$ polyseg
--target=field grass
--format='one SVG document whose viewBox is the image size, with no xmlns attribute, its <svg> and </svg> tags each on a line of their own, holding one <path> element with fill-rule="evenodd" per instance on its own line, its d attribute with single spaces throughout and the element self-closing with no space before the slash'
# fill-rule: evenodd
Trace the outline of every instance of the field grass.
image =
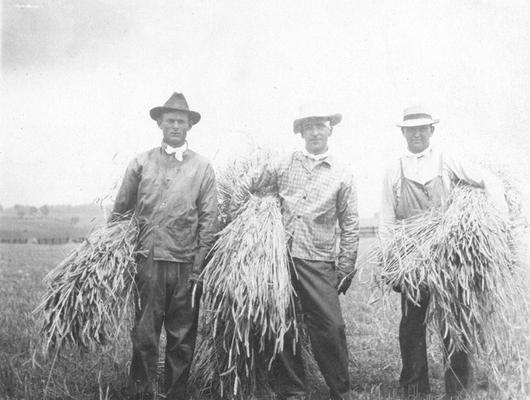
<svg viewBox="0 0 530 400">
<path fill-rule="evenodd" d="M 80 206 L 50 206 L 50 210 L 49 214 L 45 216 L 40 213 L 33 215 L 26 215 L 22 218 L 19 218 L 13 209 L 4 210 L 0 215 L 0 239 L 15 239 L 24 238 L 28 239 L 37 238 L 76 238 L 86 236 L 94 227 L 99 225 L 104 222 L 103 210 L 97 205 L 82 205 Z M 71 222 L 74 217 L 76 219 L 75 223 Z"/>
<path fill-rule="evenodd" d="M 73 225 L 69 222 L 61 219 L 54 219 L 42 217 L 19 219 L 15 217 L 0 217 L 0 239 L 12 239 L 53 238 L 74 238 L 83 237 L 87 235 L 91 228 L 88 224 Z"/>
<path fill-rule="evenodd" d="M 32 312 L 41 297 L 43 290 L 42 277 L 73 249 L 73 245 L 49 246 L 29 245 L 0 245 L 0 399 L 123 399 L 130 355 L 130 346 L 128 332 L 123 332 L 121 341 L 115 350 L 84 355 L 75 349 L 65 351 L 54 360 L 53 356 L 47 359 L 42 356 L 36 319 Z M 344 317 L 346 322 L 350 362 L 350 373 L 353 389 L 357 399 L 395 399 L 400 368 L 399 348 L 397 335 L 400 313 L 398 295 L 392 295 L 383 302 L 380 290 L 375 288 L 370 277 L 370 270 L 366 269 L 357 278 L 346 296 L 341 296 Z M 476 380 L 480 388 L 470 394 L 467 398 L 514 399 L 527 399 L 523 392 L 530 389 L 528 370 L 520 375 L 506 376 L 507 386 L 513 387 L 513 393 L 500 393 L 487 387 L 487 366 L 480 366 L 476 372 Z M 429 362 L 433 399 L 439 399 L 443 394 L 443 366 L 437 338 L 433 336 L 430 340 L 429 351 Z M 325 399 L 325 385 L 320 381 L 314 385 L 315 389 L 310 398 L 314 400 Z M 528 328 L 521 339 L 524 343 L 530 343 Z M 521 357 L 528 359 L 530 352 L 528 348 Z M 365 240 L 361 247 L 365 249 L 367 245 Z M 525 383 L 521 389 L 521 380 Z"/>
</svg>

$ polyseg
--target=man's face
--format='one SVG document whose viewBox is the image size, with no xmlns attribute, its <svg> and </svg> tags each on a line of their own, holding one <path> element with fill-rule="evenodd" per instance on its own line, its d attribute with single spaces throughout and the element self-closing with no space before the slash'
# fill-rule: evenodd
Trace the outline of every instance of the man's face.
<svg viewBox="0 0 530 400">
<path fill-rule="evenodd" d="M 158 124 L 163 133 L 163 141 L 167 144 L 173 147 L 180 147 L 185 143 L 187 132 L 191 129 L 191 125 L 189 122 L 188 114 L 183 111 L 175 111 L 162 114 L 161 118 L 158 122 Z"/>
<path fill-rule="evenodd" d="M 402 127 L 402 133 L 406 140 L 408 145 L 408 149 L 413 153 L 419 153 L 423 151 L 429 147 L 430 141 L 434 131 L 434 126 L 430 125 L 422 125 L 424 126 L 406 127 Z"/>
<path fill-rule="evenodd" d="M 301 136 L 305 141 L 305 147 L 308 152 L 312 154 L 321 154 L 327 151 L 327 141 L 332 132 L 332 128 L 327 120 L 315 118 L 309 118 L 302 122 Z"/>
</svg>

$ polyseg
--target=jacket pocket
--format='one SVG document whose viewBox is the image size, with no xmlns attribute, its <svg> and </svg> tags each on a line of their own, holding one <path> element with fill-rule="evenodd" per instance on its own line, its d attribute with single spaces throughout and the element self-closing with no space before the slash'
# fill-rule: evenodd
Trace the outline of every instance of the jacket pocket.
<svg viewBox="0 0 530 400">
<path fill-rule="evenodd" d="M 177 247 L 184 249 L 188 247 L 193 243 L 194 235 L 192 235 L 192 227 L 190 222 L 175 222 L 168 227 L 168 230 L 171 236 L 174 240 Z"/>
<path fill-rule="evenodd" d="M 335 233 L 333 229 L 325 229 L 313 228 L 313 243 L 316 248 L 321 249 L 328 251 L 332 251 L 334 248 L 336 238 L 335 237 Z"/>
</svg>

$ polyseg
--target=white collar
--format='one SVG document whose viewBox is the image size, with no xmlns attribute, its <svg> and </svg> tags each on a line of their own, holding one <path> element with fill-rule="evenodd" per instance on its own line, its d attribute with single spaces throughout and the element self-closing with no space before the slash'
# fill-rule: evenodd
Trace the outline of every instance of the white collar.
<svg viewBox="0 0 530 400">
<path fill-rule="evenodd" d="M 182 146 L 178 147 L 174 147 L 164 142 L 163 145 L 164 150 L 166 154 L 173 155 L 179 161 L 183 161 L 183 156 L 186 151 L 188 148 L 187 140 Z"/>
<path fill-rule="evenodd" d="M 302 151 L 305 157 L 315 161 L 321 161 L 326 159 L 329 155 L 329 148 L 326 152 L 319 154 L 315 155 L 308 152 L 307 149 L 303 148 Z"/>
<path fill-rule="evenodd" d="M 416 158 L 416 159 L 424 157 L 429 156 L 432 154 L 433 150 L 431 146 L 429 146 L 423 151 L 419 153 L 413 153 L 407 148 L 405 152 L 405 157 L 412 158 Z"/>
</svg>

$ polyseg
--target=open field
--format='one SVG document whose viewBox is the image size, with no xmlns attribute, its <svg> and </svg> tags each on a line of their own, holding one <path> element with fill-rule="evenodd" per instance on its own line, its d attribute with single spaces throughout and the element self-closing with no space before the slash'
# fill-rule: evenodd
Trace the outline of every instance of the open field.
<svg viewBox="0 0 530 400">
<path fill-rule="evenodd" d="M 104 222 L 104 212 L 98 205 L 90 205 L 68 206 L 49 206 L 49 211 L 46 216 L 39 212 L 32 215 L 26 213 L 22 218 L 18 216 L 16 212 L 13 208 L 7 209 L 0 213 L 0 239 L 18 239 L 22 238 L 26 239 L 39 238 L 73 238 L 84 237 L 96 226 Z"/>
<path fill-rule="evenodd" d="M 22 238 L 26 239 L 41 238 L 76 238 L 86 236 L 91 229 L 90 225 L 85 223 L 77 225 L 73 225 L 68 221 L 58 218 L 38 217 L 21 219 L 14 217 L 0 217 L 0 239 L 17 239 Z"/>
<path fill-rule="evenodd" d="M 54 358 L 44 359 L 40 352 L 38 328 L 35 317 L 31 312 L 37 304 L 43 291 L 42 277 L 72 249 L 73 245 L 53 246 L 29 245 L 0 245 L 0 399 L 41 399 L 45 397 L 44 388 L 48 387 L 46 399 L 123 399 L 130 353 L 128 333 L 123 331 L 122 339 L 116 349 L 95 354 L 83 354 L 74 349 L 65 352 L 55 360 L 53 371 L 50 375 Z M 342 297 L 343 313 L 346 321 L 350 359 L 350 374 L 353 387 L 358 399 L 391 399 L 395 397 L 400 367 L 399 348 L 397 336 L 399 319 L 399 300 L 397 295 L 392 295 L 385 301 L 381 301 L 381 291 L 372 286 L 369 270 L 365 270 L 356 280 L 346 297 Z M 507 387 L 511 388 L 510 393 L 500 393 L 487 386 L 487 367 L 479 366 L 475 375 L 479 388 L 467 398 L 516 399 L 525 399 L 530 387 L 528 371 L 520 371 L 518 375 L 506 376 Z M 438 338 L 433 335 L 429 349 L 430 373 L 434 399 L 440 399 L 443 393 L 443 367 L 438 347 Z M 318 382 L 310 400 L 325 399 L 323 384 Z M 527 328 L 520 340 L 526 344 L 530 342 Z M 528 359 L 530 352 L 528 348 L 520 357 Z M 361 247 L 366 248 L 366 240 Z"/>
</svg>

